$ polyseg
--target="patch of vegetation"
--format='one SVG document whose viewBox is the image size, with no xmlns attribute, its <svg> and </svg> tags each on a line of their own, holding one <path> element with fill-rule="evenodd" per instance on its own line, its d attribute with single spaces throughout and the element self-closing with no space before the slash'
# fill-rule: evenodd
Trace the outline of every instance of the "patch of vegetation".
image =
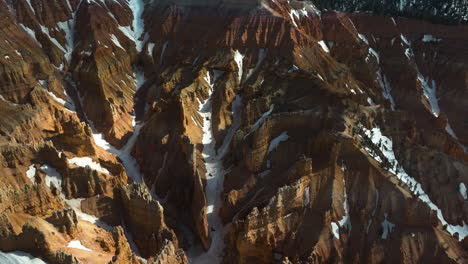
<svg viewBox="0 0 468 264">
<path fill-rule="evenodd" d="M 321 9 L 344 11 L 345 12 L 366 12 L 366 11 L 381 15 L 396 16 L 421 19 L 437 24 L 468 24 L 468 0 L 446 0 L 442 1 L 438 0 L 313 0 L 316 6 Z"/>
</svg>

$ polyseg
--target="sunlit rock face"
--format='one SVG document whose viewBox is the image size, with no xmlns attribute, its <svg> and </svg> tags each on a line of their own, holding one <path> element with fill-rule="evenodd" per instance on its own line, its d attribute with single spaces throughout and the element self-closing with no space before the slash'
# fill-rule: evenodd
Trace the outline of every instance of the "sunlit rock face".
<svg viewBox="0 0 468 264">
<path fill-rule="evenodd" d="M 350 13 L 361 5 L 340 6 L 341 1 L 330 1 L 327 7 L 323 1 L 245 0 L 161 1 L 139 0 L 102 1 L 98 0 L 0 0 L 0 175 L 0 258 L 0 262 L 73 263 L 381 263 L 390 260 L 397 263 L 468 263 L 468 193 L 468 121 L 465 113 L 468 106 L 468 52 L 468 26 L 415 15 L 384 10 L 378 13 Z"/>
</svg>

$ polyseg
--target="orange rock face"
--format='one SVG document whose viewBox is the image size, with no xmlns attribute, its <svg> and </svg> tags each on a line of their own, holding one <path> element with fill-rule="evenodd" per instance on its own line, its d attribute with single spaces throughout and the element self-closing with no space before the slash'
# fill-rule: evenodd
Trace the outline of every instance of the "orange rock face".
<svg viewBox="0 0 468 264">
<path fill-rule="evenodd" d="M 51 263 L 381 263 L 468 263 L 468 165 L 467 144 L 468 73 L 467 26 L 431 24 L 427 21 L 362 13 L 347 13 L 317 9 L 311 1 L 255 0 L 152 1 L 0 0 L 0 252 L 24 251 Z"/>
</svg>

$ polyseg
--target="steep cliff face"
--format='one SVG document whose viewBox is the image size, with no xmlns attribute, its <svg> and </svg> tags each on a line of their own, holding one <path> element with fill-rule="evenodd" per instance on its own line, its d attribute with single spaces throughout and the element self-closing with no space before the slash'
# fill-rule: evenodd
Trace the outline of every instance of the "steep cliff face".
<svg viewBox="0 0 468 264">
<path fill-rule="evenodd" d="M 421 20 L 364 13 L 349 13 L 321 10 L 309 1 L 176 1 L 0 0 L 0 85 L 0 189 L 0 251 L 24 250 L 51 263 L 298 263 L 380 263 L 391 259 L 403 263 L 468 263 L 467 225 L 468 143 L 466 112 L 468 105 L 468 62 L 466 26 L 433 24 Z"/>
</svg>

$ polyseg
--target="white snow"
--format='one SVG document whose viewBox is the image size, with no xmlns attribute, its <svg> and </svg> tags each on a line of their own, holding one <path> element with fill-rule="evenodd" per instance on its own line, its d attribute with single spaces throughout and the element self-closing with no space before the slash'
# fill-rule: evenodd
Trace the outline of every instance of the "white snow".
<svg viewBox="0 0 468 264">
<path fill-rule="evenodd" d="M 118 39 L 117 38 L 114 34 L 111 34 L 111 39 L 116 46 L 120 47 L 120 48 L 125 50 L 121 45 Z"/>
<path fill-rule="evenodd" d="M 243 63 L 244 55 L 243 55 L 237 50 L 235 50 L 234 57 L 234 59 L 238 67 L 238 78 L 240 84 L 242 78 L 243 72 Z"/>
<path fill-rule="evenodd" d="M 0 263 L 5 264 L 45 264 L 47 263 L 38 258 L 36 258 L 31 255 L 27 253 L 18 251 L 13 251 L 15 252 L 7 252 L 9 253 L 0 252 Z"/>
<path fill-rule="evenodd" d="M 383 239 L 387 239 L 388 235 L 392 232 L 396 225 L 387 220 L 387 213 L 385 213 L 385 218 L 381 225 L 383 229 L 382 237 L 381 238 Z"/>
<path fill-rule="evenodd" d="M 40 25 L 42 32 L 47 35 L 49 39 L 52 43 L 66 54 L 67 52 L 63 46 L 54 38 L 51 36 L 48 28 L 42 25 Z"/>
<path fill-rule="evenodd" d="M 383 97 L 390 101 L 392 110 L 395 111 L 395 103 L 394 99 L 391 94 L 391 87 L 389 82 L 387 78 L 383 73 L 381 69 L 380 67 L 379 70 L 377 72 L 377 79 L 382 90 Z"/>
<path fill-rule="evenodd" d="M 308 205 L 310 202 L 310 187 L 308 186 L 305 191 L 304 196 L 304 205 Z"/>
<path fill-rule="evenodd" d="M 373 48 L 369 47 L 368 51 L 368 55 L 366 59 L 366 61 L 369 61 L 369 56 L 371 55 L 375 57 L 377 61 L 377 63 L 380 63 L 380 57 L 379 55 Z"/>
<path fill-rule="evenodd" d="M 467 189 L 464 183 L 460 183 L 459 186 L 459 191 L 461 195 L 462 195 L 465 200 L 467 200 L 468 198 Z"/>
<path fill-rule="evenodd" d="M 301 68 L 297 67 L 299 66 L 293 65 L 292 64 L 292 68 L 288 70 L 288 73 L 292 73 L 297 71 Z"/>
<path fill-rule="evenodd" d="M 46 92 L 51 96 L 53 100 L 64 106 L 65 106 L 66 102 L 66 101 L 58 97 L 53 93 L 49 91 Z M 70 109 L 64 108 L 68 110 Z"/>
<path fill-rule="evenodd" d="M 155 46 L 155 43 L 148 43 L 147 48 L 147 52 L 148 54 L 152 59 L 153 55 L 153 51 Z"/>
<path fill-rule="evenodd" d="M 59 172 L 54 168 L 46 164 L 45 164 L 40 167 L 41 171 L 46 174 L 45 179 L 46 185 L 50 188 L 52 182 L 57 189 L 58 189 L 60 193 L 60 197 L 64 200 L 67 205 L 74 210 L 78 218 L 82 220 L 87 221 L 107 230 L 111 230 L 112 228 L 106 224 L 102 222 L 96 217 L 82 212 L 81 207 L 81 202 L 84 198 L 71 199 L 67 199 L 63 193 L 62 188 L 62 178 Z"/>
<path fill-rule="evenodd" d="M 134 130 L 132 135 L 127 142 L 121 149 L 117 149 L 108 142 L 105 139 L 103 134 L 98 132 L 95 127 L 93 123 L 88 118 L 88 122 L 93 132 L 93 138 L 96 144 L 102 148 L 110 153 L 119 157 L 123 164 L 126 170 L 128 176 L 132 178 L 135 182 L 139 183 L 143 183 L 143 176 L 140 171 L 139 167 L 136 161 L 131 154 L 131 150 L 135 143 L 137 139 L 143 124 L 136 123 L 135 121 L 131 122 L 134 124 Z M 135 79 L 128 75 L 129 79 L 133 79 L 136 85 L 136 90 L 138 90 L 144 82 L 144 74 L 140 74 L 138 70 L 135 73 Z"/>
<path fill-rule="evenodd" d="M 330 51 L 326 44 L 323 40 L 319 41 L 318 42 L 318 43 L 321 47 L 326 53 L 329 53 Z"/>
<path fill-rule="evenodd" d="M 375 106 L 376 105 L 370 97 L 369 98 L 368 96 L 367 101 L 370 106 Z"/>
<path fill-rule="evenodd" d="M 69 248 L 74 248 L 82 250 L 89 251 L 91 252 L 92 250 L 87 248 L 81 244 L 82 243 L 78 240 L 72 240 L 74 241 L 70 241 L 67 246 Z"/>
<path fill-rule="evenodd" d="M 134 82 L 136 90 L 137 91 L 142 87 L 146 80 L 145 78 L 144 71 L 142 69 L 138 68 L 134 70 Z"/>
<path fill-rule="evenodd" d="M 289 14 L 292 24 L 296 27 L 298 27 L 298 26 L 295 20 L 295 15 L 296 15 L 294 11 L 295 10 L 291 10 L 291 12 Z"/>
<path fill-rule="evenodd" d="M 365 36 L 365 35 L 358 33 L 358 37 L 365 43 L 368 45 L 369 45 L 369 41 L 368 40 Z"/>
<path fill-rule="evenodd" d="M 45 164 L 40 167 L 41 171 L 45 173 L 46 174 L 45 178 L 45 182 L 48 187 L 51 187 L 53 182 L 53 184 L 62 194 L 62 178 L 58 171 L 54 168 L 46 164 Z M 65 196 L 61 197 L 64 198 L 64 197 Z"/>
<path fill-rule="evenodd" d="M 427 34 L 425 34 L 422 39 L 423 42 L 438 42 L 442 39 L 438 39 L 431 35 Z"/>
<path fill-rule="evenodd" d="M 81 54 L 87 56 L 91 56 L 93 53 L 93 51 L 81 51 Z"/>
<path fill-rule="evenodd" d="M 405 36 L 401 34 L 400 37 L 401 40 L 408 46 L 410 46 L 411 45 L 407 38 Z"/>
<path fill-rule="evenodd" d="M 263 123 L 269 115 L 273 112 L 274 108 L 274 104 L 272 104 L 267 112 L 263 113 L 262 115 L 252 126 L 249 133 L 246 136 L 246 137 L 257 130 Z"/>
<path fill-rule="evenodd" d="M 408 60 L 412 59 L 410 58 L 414 56 L 414 55 L 411 48 L 407 48 L 406 50 L 405 48 L 405 55 L 408 59 Z"/>
<path fill-rule="evenodd" d="M 291 9 L 290 11 L 290 15 L 294 16 L 299 19 L 301 18 L 299 17 L 305 16 L 303 17 L 308 17 L 308 13 L 306 9 L 305 8 L 305 7 L 301 9 Z"/>
<path fill-rule="evenodd" d="M 38 80 L 38 81 L 42 87 L 43 87 L 47 89 L 48 87 L 48 82 L 47 82 L 44 80 Z"/>
<path fill-rule="evenodd" d="M 57 26 L 65 32 L 65 40 L 67 41 L 66 48 L 67 52 L 65 52 L 65 60 L 66 58 L 68 64 L 70 64 L 71 60 L 71 56 L 73 52 L 74 44 L 73 32 L 75 25 L 75 12 L 73 12 L 72 17 L 73 18 L 67 21 L 57 23 Z"/>
<path fill-rule="evenodd" d="M 261 64 L 266 57 L 266 50 L 262 48 L 260 50 L 259 48 L 258 59 L 257 63 L 254 69 L 249 70 L 249 72 L 246 78 L 247 79 L 249 79 L 253 73 L 255 73 L 259 68 Z"/>
<path fill-rule="evenodd" d="M 277 137 L 273 139 L 270 143 L 268 148 L 267 155 L 271 152 L 275 150 L 278 147 L 280 143 L 288 140 L 289 138 L 287 131 L 285 131 L 282 133 Z"/>
<path fill-rule="evenodd" d="M 388 170 L 392 174 L 396 175 L 398 179 L 409 187 L 410 191 L 422 201 L 428 205 L 430 209 L 437 212 L 437 216 L 442 225 L 447 225 L 447 231 L 452 235 L 458 232 L 460 241 L 464 239 L 468 234 L 468 226 L 464 223 L 462 226 L 449 224 L 444 218 L 440 209 L 431 201 L 429 197 L 424 191 L 420 183 L 407 174 L 396 158 L 393 149 L 393 145 L 392 141 L 381 133 L 380 128 L 376 127 L 370 130 L 362 126 L 361 127 L 364 131 L 366 136 L 369 137 L 374 145 L 379 148 L 385 158 L 389 161 L 391 166 Z M 382 158 L 376 153 L 366 146 L 364 148 L 370 156 L 380 163 L 383 162 Z"/>
<path fill-rule="evenodd" d="M 338 227 L 337 223 L 333 222 L 331 222 L 332 232 L 336 239 L 339 239 L 339 225 Z"/>
<path fill-rule="evenodd" d="M 112 228 L 106 224 L 102 222 L 95 216 L 84 213 L 81 208 L 81 202 L 86 199 L 82 198 L 70 199 L 66 199 L 63 197 L 64 198 L 67 205 L 74 210 L 78 218 L 85 221 L 95 224 L 98 226 L 107 230 L 111 230 Z"/>
<path fill-rule="evenodd" d="M 32 5 L 30 1 L 32 0 L 25 0 L 28 5 L 33 13 L 35 14 L 35 10 Z"/>
<path fill-rule="evenodd" d="M 404 44 L 408 46 L 405 50 L 405 54 L 409 61 L 414 56 L 413 51 L 411 46 L 411 42 L 404 36 L 401 33 L 400 38 Z M 393 43 L 392 44 L 393 46 Z"/>
<path fill-rule="evenodd" d="M 344 192 L 343 195 L 343 204 L 344 214 L 342 218 L 342 219 L 337 222 L 331 222 L 332 229 L 333 235 L 334 233 L 335 238 L 339 239 L 339 227 L 347 229 L 348 233 L 350 232 L 352 227 L 349 215 L 349 208 L 346 190 L 346 184 L 344 178 L 343 179 Z"/>
<path fill-rule="evenodd" d="M 109 143 L 105 139 L 102 133 L 97 133 L 95 128 L 91 125 L 93 132 L 93 137 L 96 144 L 104 149 L 109 152 L 119 157 L 123 164 L 126 169 L 127 175 L 132 178 L 135 182 L 139 183 L 143 183 L 143 176 L 142 176 L 138 165 L 136 161 L 133 157 L 130 152 L 138 137 L 140 131 L 142 127 L 142 124 L 136 124 L 134 128 L 134 132 L 123 148 L 119 150 L 114 147 Z"/>
<path fill-rule="evenodd" d="M 144 0 L 129 0 L 129 6 L 132 11 L 133 15 L 133 19 L 132 26 L 133 30 L 131 31 L 133 39 L 136 45 L 137 52 L 141 52 L 144 44 L 140 39 L 144 32 L 144 28 L 145 26 L 143 17 L 144 5 Z"/>
<path fill-rule="evenodd" d="M 27 33 L 37 42 L 40 47 L 42 47 L 42 44 L 37 40 L 34 30 L 31 29 L 22 24 L 19 23 L 18 25 L 23 28 L 26 32 Z"/>
<path fill-rule="evenodd" d="M 216 143 L 213 135 L 211 119 L 212 111 L 212 99 L 211 95 L 213 91 L 213 85 L 210 81 L 209 72 L 205 79 L 210 86 L 209 97 L 200 106 L 199 113 L 203 119 L 203 140 L 202 138 L 203 148 L 202 155 L 205 161 L 207 185 L 206 187 L 207 213 L 207 217 L 210 229 L 211 229 L 212 243 L 208 251 L 192 259 L 191 263 L 220 263 L 222 258 L 222 254 L 224 246 L 224 239 L 225 230 L 222 222 L 219 216 L 220 200 L 220 194 L 223 188 L 224 176 L 227 173 L 223 166 L 222 160 L 228 151 L 231 142 L 236 130 L 240 127 L 241 121 L 242 100 L 238 95 L 232 103 L 232 108 L 233 122 L 227 133 L 221 146 L 218 150 L 215 149 Z"/>
<path fill-rule="evenodd" d="M 438 104 L 438 100 L 436 96 L 436 84 L 434 80 L 430 81 L 429 78 L 427 79 L 422 76 L 422 75 L 417 68 L 418 74 L 417 79 L 421 85 L 422 86 L 424 95 L 428 101 L 431 107 L 433 115 L 438 118 L 440 111 L 440 109 Z"/>
<path fill-rule="evenodd" d="M 36 169 L 33 163 L 33 165 L 30 166 L 26 172 L 26 176 L 30 179 L 32 183 L 35 183 L 35 179 Z"/>
<path fill-rule="evenodd" d="M 103 167 L 98 163 L 93 161 L 92 158 L 88 157 L 73 157 L 75 158 L 68 159 L 68 163 L 73 164 L 80 167 L 85 167 L 89 166 L 92 169 L 102 173 L 110 174 L 110 173 L 107 169 Z"/>
<path fill-rule="evenodd" d="M 446 127 L 445 128 L 446 132 L 450 134 L 453 138 L 458 140 L 458 138 L 453 130 L 450 125 L 447 119 Z"/>
</svg>

